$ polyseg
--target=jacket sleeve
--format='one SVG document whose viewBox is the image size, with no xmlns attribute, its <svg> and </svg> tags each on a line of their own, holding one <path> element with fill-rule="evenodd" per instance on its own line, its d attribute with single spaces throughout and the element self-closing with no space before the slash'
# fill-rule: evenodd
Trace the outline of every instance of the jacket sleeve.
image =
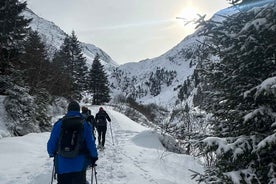
<svg viewBox="0 0 276 184">
<path fill-rule="evenodd" d="M 111 120 L 108 114 L 106 113 L 105 112 L 106 116 L 106 118 L 110 123 L 111 121 Z"/>
<path fill-rule="evenodd" d="M 89 151 L 89 153 L 91 157 L 98 157 L 98 155 L 95 142 L 94 138 L 92 134 L 92 130 L 91 126 L 87 123 L 85 123 L 85 130 L 84 128 L 85 134 L 85 140 L 87 148 Z"/>
<path fill-rule="evenodd" d="M 97 122 L 98 118 L 98 112 L 95 116 L 95 122 Z"/>
<path fill-rule="evenodd" d="M 56 154 L 58 146 L 58 142 L 60 131 L 61 126 L 61 122 L 59 121 L 56 123 L 55 123 L 51 132 L 50 137 L 47 144 L 47 150 L 50 157 L 52 157 Z"/>
</svg>

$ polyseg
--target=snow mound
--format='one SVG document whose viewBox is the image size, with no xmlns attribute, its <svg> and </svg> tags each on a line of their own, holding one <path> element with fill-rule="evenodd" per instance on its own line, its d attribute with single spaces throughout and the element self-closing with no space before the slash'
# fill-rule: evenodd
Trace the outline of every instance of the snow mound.
<svg viewBox="0 0 276 184">
<path fill-rule="evenodd" d="M 149 130 L 148 130 L 140 133 L 132 138 L 132 142 L 138 146 L 147 148 L 160 149 L 164 149 L 164 148 L 160 141 L 160 136 L 157 132 Z"/>
</svg>

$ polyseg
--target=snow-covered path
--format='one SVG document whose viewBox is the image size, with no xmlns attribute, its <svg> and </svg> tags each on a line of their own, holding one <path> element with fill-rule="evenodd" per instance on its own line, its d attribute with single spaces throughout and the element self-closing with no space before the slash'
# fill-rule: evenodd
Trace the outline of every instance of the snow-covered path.
<svg viewBox="0 0 276 184">
<path fill-rule="evenodd" d="M 157 133 L 134 122 L 122 114 L 115 111 L 106 106 L 106 110 L 112 120 L 111 127 L 108 126 L 106 141 L 106 149 L 99 151 L 99 157 L 97 171 L 98 184 L 188 184 L 196 183 L 189 178 L 191 174 L 188 169 L 202 171 L 202 166 L 198 164 L 197 160 L 190 156 L 171 153 L 166 151 L 159 141 Z M 42 184 L 50 183 L 52 166 L 52 159 L 48 158 L 46 150 L 46 144 L 49 137 L 49 133 L 44 133 L 40 134 L 31 134 L 21 137 L 4 138 L 0 140 L 0 184 Z M 94 115 L 97 111 L 99 107 L 89 107 Z M 90 180 L 91 174 L 91 169 L 87 171 L 87 179 Z M 112 129 L 114 144 L 112 140 L 110 128 Z"/>
</svg>

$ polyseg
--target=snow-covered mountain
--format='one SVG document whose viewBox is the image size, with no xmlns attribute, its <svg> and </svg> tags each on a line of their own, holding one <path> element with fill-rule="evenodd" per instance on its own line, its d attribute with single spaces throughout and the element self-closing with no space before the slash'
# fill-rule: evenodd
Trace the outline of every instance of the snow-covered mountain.
<svg viewBox="0 0 276 184">
<path fill-rule="evenodd" d="M 203 38 L 193 35 L 187 37 L 180 43 L 166 53 L 158 57 L 151 59 L 144 60 L 137 63 L 129 63 L 119 66 L 116 70 L 111 77 L 111 86 L 116 89 L 117 93 L 122 93 L 125 95 L 130 96 L 142 102 L 147 103 L 156 103 L 160 105 L 173 105 L 177 99 L 178 87 L 193 73 L 195 66 L 197 62 L 194 54 L 200 43 L 195 40 Z"/>
<path fill-rule="evenodd" d="M 118 94 L 123 94 L 126 96 L 131 96 L 145 103 L 156 103 L 161 105 L 168 104 L 173 105 L 177 99 L 178 88 L 193 72 L 196 62 L 196 58 L 194 57 L 194 53 L 199 44 L 196 40 L 202 38 L 195 36 L 195 34 L 185 38 L 183 41 L 166 53 L 159 57 L 142 61 L 135 63 L 130 63 L 120 66 L 107 54 L 93 44 L 81 43 L 83 54 L 87 60 L 87 65 L 91 66 L 93 60 L 97 52 L 98 53 L 109 75 L 110 85 L 114 96 Z M 30 26 L 33 30 L 37 31 L 48 48 L 50 57 L 60 48 L 66 35 L 66 33 L 53 23 L 38 16 L 28 8 L 23 14 L 27 18 L 32 19 Z"/>
<path fill-rule="evenodd" d="M 180 43 L 162 55 L 158 57 L 141 61 L 136 63 L 127 63 L 118 67 L 114 73 L 110 77 L 111 88 L 113 88 L 114 96 L 121 94 L 132 97 L 137 101 L 146 104 L 153 103 L 172 109 L 179 101 L 178 94 L 185 81 L 188 84 L 187 80 L 190 80 L 199 61 L 200 49 L 205 38 L 199 35 L 200 28 L 192 34 L 183 39 Z M 233 8 L 226 8 L 213 15 L 212 20 L 217 21 L 221 21 L 225 18 L 222 15 L 230 15 L 238 11 Z M 192 102 L 193 95 L 189 96 L 186 102 L 191 104 Z M 190 89 L 190 94 L 195 94 L 197 89 Z"/>
<path fill-rule="evenodd" d="M 27 18 L 32 20 L 30 24 L 31 29 L 37 31 L 41 37 L 42 39 L 46 44 L 47 48 L 48 48 L 50 57 L 52 57 L 55 52 L 60 48 L 67 33 L 66 33 L 62 30 L 56 25 L 52 22 L 46 20 L 36 15 L 32 10 L 28 9 L 24 11 L 23 15 Z M 98 53 L 102 62 L 103 65 L 107 65 L 111 67 L 115 67 L 119 65 L 114 61 L 113 61 L 111 57 L 101 49 L 92 44 L 89 44 L 81 42 L 81 45 L 83 53 L 87 60 L 87 65 L 90 67 L 96 54 Z"/>
<path fill-rule="evenodd" d="M 198 31 L 192 34 L 183 39 L 179 44 L 159 57 L 144 60 L 139 62 L 129 63 L 120 66 L 107 54 L 102 50 L 98 48 L 93 44 L 81 43 L 83 54 L 86 57 L 89 68 L 97 52 L 98 53 L 109 76 L 110 86 L 113 97 L 120 94 L 132 97 L 137 101 L 145 104 L 154 103 L 169 108 L 174 107 L 179 100 L 178 95 L 180 89 L 183 85 L 185 81 L 191 77 L 198 62 L 198 57 L 199 47 L 204 38 L 204 37 L 198 35 Z M 49 55 L 53 56 L 54 52 L 60 48 L 66 35 L 66 33 L 53 23 L 38 16 L 29 9 L 24 12 L 24 17 L 33 19 L 30 25 L 32 29 L 38 31 L 43 40 L 46 44 L 49 50 Z M 222 10 L 213 16 L 213 19 L 221 21 L 221 17 L 216 15 L 219 14 L 228 15 L 233 12 L 233 9 L 229 9 Z"/>
<path fill-rule="evenodd" d="M 81 43 L 83 53 L 87 60 L 88 65 L 90 67 L 96 53 L 98 53 L 109 76 L 110 87 L 112 92 L 112 96 L 121 95 L 134 98 L 137 101 L 145 104 L 154 103 L 169 108 L 174 107 L 179 101 L 178 95 L 180 90 L 184 84 L 189 82 L 199 61 L 200 45 L 206 39 L 198 34 L 200 30 L 196 30 L 194 33 L 186 37 L 177 45 L 159 57 L 143 60 L 139 62 L 128 63 L 119 66 L 111 57 L 102 50 L 98 48 L 93 44 Z M 48 47 L 51 56 L 60 47 L 66 35 L 66 33 L 53 23 L 38 16 L 30 10 L 25 10 L 24 15 L 28 18 L 32 18 L 31 28 L 39 32 Z M 215 21 L 222 21 L 225 17 L 237 12 L 237 9 L 230 7 L 215 13 L 211 19 Z M 191 104 L 194 96 L 192 95 L 185 101 Z M 196 94 L 196 89 L 189 89 L 191 94 Z"/>
</svg>

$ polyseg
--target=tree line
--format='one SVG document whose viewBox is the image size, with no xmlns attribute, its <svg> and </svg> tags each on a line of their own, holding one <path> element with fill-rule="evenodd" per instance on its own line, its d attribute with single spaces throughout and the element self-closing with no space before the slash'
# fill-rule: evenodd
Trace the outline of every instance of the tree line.
<svg viewBox="0 0 276 184">
<path fill-rule="evenodd" d="M 70 35 L 66 35 L 64 41 L 59 50 L 55 53 L 53 57 L 49 57 L 47 47 L 40 37 L 38 32 L 32 30 L 29 25 L 32 19 L 26 19 L 21 13 L 26 9 L 27 3 L 16 0 L 4 0 L 0 2 L 0 94 L 8 97 L 5 103 L 6 110 L 11 118 L 23 126 L 23 124 L 32 126 L 29 123 L 37 122 L 41 130 L 45 129 L 45 125 L 49 124 L 49 118 L 47 114 L 46 107 L 57 97 L 63 97 L 67 99 L 81 100 L 83 90 L 93 94 L 92 104 L 102 104 L 110 101 L 107 76 L 100 61 L 100 56 L 96 53 L 92 66 L 88 66 L 85 58 L 82 52 L 81 46 L 74 31 Z M 15 135 L 24 134 L 18 126 L 14 125 L 9 125 Z"/>
<path fill-rule="evenodd" d="M 96 55 L 90 70 L 88 70 L 85 57 L 83 56 L 80 44 L 74 31 L 70 35 L 66 35 L 63 43 L 52 59 L 49 58 L 46 46 L 36 31 L 32 31 L 29 27 L 30 20 L 26 19 L 19 14 L 26 8 L 26 2 L 22 3 L 16 0 L 9 1 L 5 0 L 1 2 L 0 19 L 2 23 L 0 27 L 1 48 L 0 53 L 1 61 L 0 66 L 0 75 L 6 79 L 6 82 L 12 82 L 18 85 L 30 88 L 30 94 L 35 94 L 39 91 L 43 90 L 47 91 L 50 95 L 59 96 L 80 100 L 81 98 L 81 92 L 87 90 L 97 96 L 92 103 L 99 104 L 110 101 L 107 78 L 103 67 L 100 62 L 100 55 Z M 5 93 L 3 88 L 1 88 L 1 94 Z"/>
</svg>

